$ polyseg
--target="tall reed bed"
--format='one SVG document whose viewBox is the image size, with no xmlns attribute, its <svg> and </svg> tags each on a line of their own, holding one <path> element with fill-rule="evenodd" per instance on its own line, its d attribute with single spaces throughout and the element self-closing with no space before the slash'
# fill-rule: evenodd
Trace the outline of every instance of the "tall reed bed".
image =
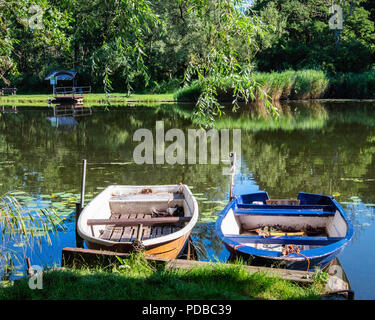
<svg viewBox="0 0 375 320">
<path fill-rule="evenodd" d="M 329 96 L 335 98 L 360 99 L 371 99 L 375 98 L 375 70 L 362 73 L 342 73 L 338 74 L 330 79 L 330 89 Z"/>
<path fill-rule="evenodd" d="M 314 99 L 323 97 L 329 85 L 329 80 L 324 72 L 315 70 L 305 70 L 297 71 L 289 70 L 282 72 L 260 73 L 255 73 L 254 77 L 256 81 L 260 86 L 260 90 L 267 94 L 271 99 L 275 101 L 283 99 Z M 190 85 L 180 89 L 175 94 L 175 99 L 179 101 L 197 101 L 198 98 L 201 92 L 202 86 L 199 81 L 193 81 Z M 226 79 L 222 81 L 217 80 L 217 96 L 220 101 L 230 101 L 233 96 L 233 91 L 230 79 Z M 244 84 L 248 82 L 247 78 L 243 77 L 242 80 Z M 260 91 L 257 96 L 261 96 Z"/>
</svg>

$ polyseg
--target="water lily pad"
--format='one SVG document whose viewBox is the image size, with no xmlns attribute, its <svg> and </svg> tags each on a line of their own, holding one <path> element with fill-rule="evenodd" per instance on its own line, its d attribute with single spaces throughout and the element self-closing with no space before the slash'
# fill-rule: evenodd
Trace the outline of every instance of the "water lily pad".
<svg viewBox="0 0 375 320">
<path fill-rule="evenodd" d="M 22 247 L 26 245 L 26 243 L 24 242 L 20 242 L 18 243 L 14 243 L 13 246 L 16 247 Z"/>
<path fill-rule="evenodd" d="M 200 215 L 203 216 L 201 215 L 205 216 L 209 216 L 213 215 L 213 212 L 211 211 L 207 211 L 205 212 L 201 212 Z"/>
<path fill-rule="evenodd" d="M 355 200 L 356 200 L 359 199 L 357 200 L 361 199 L 357 196 L 351 196 L 350 199 Z"/>
<path fill-rule="evenodd" d="M 368 207 L 375 207 L 375 204 L 369 203 L 365 203 L 364 205 Z"/>
<path fill-rule="evenodd" d="M 218 217 L 216 216 L 213 216 L 209 217 L 203 217 L 200 219 L 198 220 L 201 222 L 207 222 L 205 223 L 212 222 L 216 222 L 216 221 Z"/>
<path fill-rule="evenodd" d="M 22 272 L 17 272 L 12 274 L 14 275 L 12 276 L 19 277 L 23 277 L 24 275 L 24 273 Z"/>
<path fill-rule="evenodd" d="M 340 204 L 347 205 L 351 205 L 354 203 L 352 202 L 348 202 L 340 201 Z"/>
<path fill-rule="evenodd" d="M 368 227 L 372 225 L 369 223 L 363 223 L 362 226 L 364 227 Z"/>
<path fill-rule="evenodd" d="M 214 210 L 218 211 L 222 211 L 225 207 L 226 206 L 217 206 L 213 208 Z"/>
</svg>

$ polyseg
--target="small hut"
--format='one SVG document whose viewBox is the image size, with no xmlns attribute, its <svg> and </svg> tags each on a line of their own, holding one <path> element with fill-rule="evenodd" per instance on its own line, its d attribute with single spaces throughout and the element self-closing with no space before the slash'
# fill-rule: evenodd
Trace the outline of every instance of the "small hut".
<svg viewBox="0 0 375 320">
<path fill-rule="evenodd" d="M 78 77 L 78 73 L 74 70 L 56 70 L 49 73 L 45 79 L 45 80 L 50 81 L 50 83 L 53 87 L 53 91 L 54 99 L 48 102 L 55 103 L 72 103 L 74 104 L 78 103 L 82 103 L 83 93 L 91 93 L 91 86 L 81 87 L 77 87 Z M 62 82 L 66 82 L 71 80 L 71 86 L 62 86 L 58 87 L 57 84 Z"/>
</svg>

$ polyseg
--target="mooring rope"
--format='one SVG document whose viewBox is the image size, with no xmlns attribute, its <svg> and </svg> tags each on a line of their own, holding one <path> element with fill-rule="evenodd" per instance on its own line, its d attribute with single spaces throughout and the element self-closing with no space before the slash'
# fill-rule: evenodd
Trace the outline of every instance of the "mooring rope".
<svg viewBox="0 0 375 320">
<path fill-rule="evenodd" d="M 298 247 L 294 245 L 285 245 L 287 246 L 283 249 L 282 254 L 284 256 L 286 256 L 290 254 L 294 254 L 299 255 L 303 257 L 304 257 L 308 264 L 306 272 L 309 271 L 310 263 L 310 262 L 309 258 L 302 254 L 300 251 L 299 247 Z"/>
<path fill-rule="evenodd" d="M 137 239 L 133 241 L 131 245 L 132 246 L 132 250 L 137 253 L 139 252 L 143 252 L 145 251 L 145 247 L 142 241 Z"/>
</svg>

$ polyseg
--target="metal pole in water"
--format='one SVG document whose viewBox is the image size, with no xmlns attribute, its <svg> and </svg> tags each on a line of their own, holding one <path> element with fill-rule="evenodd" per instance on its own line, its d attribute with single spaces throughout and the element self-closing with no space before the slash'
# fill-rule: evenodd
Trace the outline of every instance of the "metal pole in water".
<svg viewBox="0 0 375 320">
<path fill-rule="evenodd" d="M 230 195 L 229 200 L 231 201 L 233 197 L 233 190 L 234 178 L 235 170 L 236 154 L 235 152 L 231 152 L 230 154 L 231 172 L 230 189 Z"/>
<path fill-rule="evenodd" d="M 77 248 L 83 248 L 83 240 L 79 235 L 77 231 L 79 216 L 84 207 L 84 201 L 85 187 L 86 173 L 86 169 L 87 161 L 85 158 L 83 161 L 82 175 L 81 186 L 81 198 L 79 203 L 76 203 L 76 210 L 75 223 L 76 243 Z"/>
</svg>

